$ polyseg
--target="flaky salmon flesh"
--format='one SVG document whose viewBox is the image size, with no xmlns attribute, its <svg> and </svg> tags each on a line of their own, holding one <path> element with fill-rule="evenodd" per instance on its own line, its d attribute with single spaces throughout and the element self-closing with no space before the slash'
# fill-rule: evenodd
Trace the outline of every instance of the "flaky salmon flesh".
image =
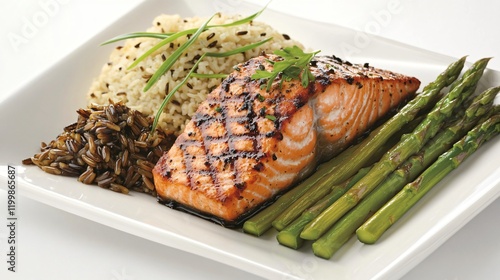
<svg viewBox="0 0 500 280">
<path fill-rule="evenodd" d="M 330 159 L 350 145 L 379 119 L 413 95 L 420 86 L 420 81 L 415 78 L 372 67 L 367 64 L 356 65 L 332 56 L 317 56 L 311 61 L 310 70 L 315 78 L 305 89 L 297 79 L 280 81 L 278 77 L 269 91 L 266 90 L 266 81 L 250 78 L 258 69 L 271 71 L 273 66 L 270 62 L 281 59 L 274 55 L 263 55 L 236 66 L 234 71 L 214 90 L 207 97 L 169 151 L 158 161 L 153 171 L 155 187 L 161 202 L 171 202 L 209 217 L 214 217 L 226 224 L 233 223 L 312 173 L 319 163 Z"/>
</svg>

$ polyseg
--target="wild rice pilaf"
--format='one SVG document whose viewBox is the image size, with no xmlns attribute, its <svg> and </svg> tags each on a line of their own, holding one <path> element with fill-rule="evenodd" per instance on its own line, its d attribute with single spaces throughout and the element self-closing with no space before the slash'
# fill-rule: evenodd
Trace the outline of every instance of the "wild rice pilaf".
<svg viewBox="0 0 500 280">
<path fill-rule="evenodd" d="M 224 52 L 272 37 L 272 40 L 252 50 L 225 58 L 206 57 L 199 65 L 197 72 L 202 74 L 225 73 L 231 72 L 234 65 L 245 61 L 264 52 L 272 52 L 277 49 L 295 45 L 302 47 L 300 43 L 293 40 L 286 34 L 282 34 L 262 22 L 255 21 L 233 27 L 210 29 L 202 33 L 198 39 L 176 63 L 171 70 L 167 73 L 147 92 L 143 92 L 143 88 L 148 80 L 171 53 L 187 40 L 186 36 L 160 49 L 132 70 L 126 70 L 135 59 L 159 42 L 159 39 L 139 38 L 127 40 L 124 44 L 115 48 L 110 55 L 108 62 L 104 65 L 100 74 L 93 83 L 88 93 L 88 103 L 106 104 L 110 98 L 115 101 L 121 100 L 129 107 L 151 116 L 155 114 L 167 93 L 177 85 L 187 74 L 197 59 L 205 52 Z M 179 134 L 207 94 L 220 83 L 220 79 L 190 78 L 188 82 L 176 93 L 162 115 L 158 125 L 169 133 Z M 153 26 L 146 30 L 150 32 L 175 32 L 192 28 L 197 28 L 208 19 L 196 17 L 183 18 L 178 15 L 160 15 L 153 20 Z M 241 18 L 237 16 L 220 15 L 213 18 L 209 25 L 228 23 Z"/>
</svg>

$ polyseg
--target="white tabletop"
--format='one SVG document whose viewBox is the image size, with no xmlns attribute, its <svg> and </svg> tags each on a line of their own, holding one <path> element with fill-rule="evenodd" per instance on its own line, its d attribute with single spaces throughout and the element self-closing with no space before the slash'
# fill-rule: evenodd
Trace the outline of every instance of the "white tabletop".
<svg viewBox="0 0 500 280">
<path fill-rule="evenodd" d="M 0 265 L 0 279 L 180 279 L 255 279 L 255 276 L 232 267 L 155 243 L 105 226 L 59 210 L 24 197 L 21 192 L 18 202 L 18 273 L 8 273 L 5 261 Z M 499 1 L 485 0 L 464 2 L 427 0 L 409 3 L 396 0 L 372 1 L 361 4 L 357 1 L 321 0 L 315 6 L 305 5 L 306 1 L 274 0 L 268 7 L 298 16 L 337 24 L 375 34 L 432 51 L 458 57 L 468 54 L 471 60 L 488 56 L 499 56 L 500 38 L 498 30 L 500 19 L 497 15 L 500 5 Z M 5 96 L 12 93 L 24 83 L 34 78 L 142 0 L 89 0 L 85 1 L 55 0 L 24 0 L 19 1 L 3 1 L 0 5 L 0 72 L 0 101 Z M 409 272 L 403 279 L 500 279 L 500 223 L 498 217 L 500 210 L 500 199 L 497 199 L 428 257 Z M 4 261 L 7 249 L 7 227 L 0 226 L 0 252 Z M 0 206 L 5 209 L 6 193 L 0 190 Z M 490 62 L 490 68 L 500 70 L 500 59 Z M 2 209 L 0 219 L 6 222 L 5 213 Z M 254 2 L 265 4 L 267 0 Z M 232 5 L 240 0 L 231 0 Z"/>
</svg>

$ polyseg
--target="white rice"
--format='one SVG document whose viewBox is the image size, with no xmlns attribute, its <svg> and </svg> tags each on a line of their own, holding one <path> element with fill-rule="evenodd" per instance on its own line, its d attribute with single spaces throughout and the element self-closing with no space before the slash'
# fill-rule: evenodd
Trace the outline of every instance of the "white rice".
<svg viewBox="0 0 500 280">
<path fill-rule="evenodd" d="M 262 52 L 270 53 L 277 49 L 295 45 L 302 47 L 300 43 L 293 40 L 262 22 L 253 21 L 247 24 L 223 28 L 212 28 L 202 33 L 194 44 L 189 48 L 166 74 L 151 88 L 147 92 L 143 92 L 144 87 L 149 79 L 172 52 L 189 39 L 185 36 L 155 52 L 131 70 L 127 70 L 134 60 L 159 42 L 159 39 L 143 38 L 128 39 L 124 45 L 113 50 L 108 61 L 103 67 L 101 73 L 93 82 L 87 96 L 89 103 L 107 104 L 109 99 L 116 101 L 123 101 L 129 107 L 154 117 L 168 91 L 172 90 L 188 73 L 197 58 L 205 52 L 224 52 L 272 37 L 273 39 L 260 47 L 243 53 L 224 58 L 217 58 L 207 57 L 199 64 L 197 72 L 203 74 L 230 73 L 235 65 L 258 55 Z M 187 83 L 181 87 L 165 108 L 158 124 L 168 133 L 179 134 L 211 89 L 215 88 L 222 79 L 208 78 L 190 78 Z M 175 32 L 201 26 L 208 18 L 183 18 L 178 15 L 160 15 L 154 19 L 153 26 L 146 30 L 150 32 Z M 232 22 L 242 17 L 238 16 L 221 15 L 213 18 L 210 25 Z M 214 47 L 208 48 L 213 41 L 218 41 Z"/>
</svg>

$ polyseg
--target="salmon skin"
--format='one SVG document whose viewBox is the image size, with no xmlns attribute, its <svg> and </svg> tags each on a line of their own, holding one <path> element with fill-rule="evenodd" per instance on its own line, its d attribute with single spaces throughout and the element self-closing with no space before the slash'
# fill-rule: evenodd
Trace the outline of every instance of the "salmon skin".
<svg viewBox="0 0 500 280">
<path fill-rule="evenodd" d="M 351 64 L 334 56 L 317 56 L 310 62 L 310 70 L 316 79 L 305 88 L 296 80 L 275 80 L 270 90 L 266 91 L 266 81 L 250 78 L 258 69 L 272 71 L 273 64 L 268 61 L 278 61 L 280 57 L 273 55 L 263 55 L 236 66 L 234 71 L 214 90 L 207 97 L 169 151 L 165 153 L 157 163 L 153 171 L 155 185 L 159 201 L 168 205 L 179 205 L 183 208 L 217 220 L 226 226 L 234 225 L 277 195 L 312 173 L 319 163 L 330 159 L 347 147 L 379 119 L 413 95 L 420 86 L 419 79 L 364 65 Z"/>
</svg>

